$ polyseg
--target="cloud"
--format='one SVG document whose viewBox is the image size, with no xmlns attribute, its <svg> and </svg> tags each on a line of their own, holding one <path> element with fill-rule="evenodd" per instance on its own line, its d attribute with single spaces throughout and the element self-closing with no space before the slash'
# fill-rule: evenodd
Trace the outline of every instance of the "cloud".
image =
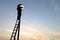
<svg viewBox="0 0 60 40">
<path fill-rule="evenodd" d="M 46 35 L 47 36 L 49 40 L 60 40 L 60 32 L 49 31 Z"/>
<path fill-rule="evenodd" d="M 20 34 L 20 39 L 22 40 L 26 40 L 24 39 L 29 40 L 49 40 L 50 38 L 51 37 L 47 37 L 49 36 L 45 34 L 48 33 L 48 34 L 55 39 L 56 38 L 56 40 L 59 40 L 59 36 L 56 35 L 60 35 L 60 32 L 55 32 L 48 29 L 48 27 L 42 27 L 42 26 L 39 28 L 38 28 L 31 26 L 26 25 L 22 25 L 21 27 Z M 0 28 L 0 30 L 4 30 L 6 32 L 12 32 L 12 30 L 8 29 Z M 3 34 L 1 35 L 0 36 L 5 37 L 3 40 L 5 39 L 8 40 L 6 39 L 7 37 L 6 33 L 4 36 Z M 9 34 L 8 33 L 8 35 L 9 35 Z M 53 36 L 51 36 L 51 35 L 52 35 Z M 1 37 L 1 39 L 2 39 L 2 38 Z M 54 37 L 55 37 L 55 38 L 54 38 Z"/>
<path fill-rule="evenodd" d="M 48 0 L 48 1 L 51 5 L 55 5 L 55 0 Z"/>
<path fill-rule="evenodd" d="M 60 7 L 56 4 L 54 8 L 55 12 L 56 11 L 60 10 Z"/>
<path fill-rule="evenodd" d="M 22 25 L 21 28 L 20 28 L 21 30 L 20 30 L 20 33 L 21 35 L 20 36 L 21 36 L 21 39 L 25 40 L 26 39 L 26 40 L 30 40 L 31 39 L 31 40 L 37 40 L 40 39 L 43 40 L 43 38 L 45 38 L 45 36 L 43 36 L 43 32 L 46 32 L 47 28 L 43 28 L 42 26 L 40 29 L 38 29 L 39 28 L 33 27 L 33 26 L 29 26 L 29 25 Z M 1 31 L 8 33 L 9 32 L 9 33 L 13 31 L 9 29 L 5 29 L 5 28 L 0 28 Z M 4 37 L 4 39 L 3 38 L 1 38 L 2 40 L 6 39 L 7 40 L 6 38 L 7 38 L 7 35 L 9 35 L 9 34 L 6 35 L 6 34 L 3 33 L 1 36 Z M 45 31 L 42 30 L 45 30 Z M 5 34 L 3 35 L 3 34 Z M 4 35 L 5 35 L 5 36 Z M 41 38 L 40 38 L 41 37 Z"/>
<path fill-rule="evenodd" d="M 32 40 L 33 39 L 38 40 L 48 40 L 47 36 L 45 35 L 38 35 L 40 34 L 33 36 Z"/>
<path fill-rule="evenodd" d="M 56 11 L 60 10 L 60 6 L 59 6 L 58 2 L 55 1 L 57 0 L 48 0 L 52 7 L 53 7 L 54 11 Z"/>
<path fill-rule="evenodd" d="M 1 31 L 10 32 L 13 30 L 2 28 L 0 28 Z"/>
<path fill-rule="evenodd" d="M 9 37 L 11 37 L 7 34 L 0 34 L 0 40 L 9 40 Z"/>
<path fill-rule="evenodd" d="M 56 35 L 60 35 L 60 32 L 56 32 L 52 31 L 48 33 L 51 34 L 55 36 Z"/>
<path fill-rule="evenodd" d="M 23 35 L 21 35 L 20 40 L 48 40 L 47 36 L 38 34 L 39 35 L 34 35 L 30 37 L 26 35 L 21 36 Z"/>
<path fill-rule="evenodd" d="M 56 40 L 60 40 L 60 35 L 56 35 L 55 38 Z"/>
<path fill-rule="evenodd" d="M 38 28 L 37 26 L 37 28 L 32 26 L 26 25 L 22 25 L 21 28 L 21 33 L 20 31 L 21 35 L 20 34 L 21 38 L 20 40 L 48 40 L 47 35 L 46 37 L 45 32 L 48 32 L 49 31 L 47 27 L 38 26 L 40 27 Z"/>
<path fill-rule="evenodd" d="M 19 31 L 24 32 L 29 32 L 33 34 L 38 34 L 42 35 L 50 30 L 46 27 L 44 27 L 40 26 L 42 27 L 37 27 L 37 28 L 32 26 L 24 25 L 22 27 L 21 25 L 21 30 Z"/>
<path fill-rule="evenodd" d="M 20 38 L 21 40 L 49 40 L 51 39 L 50 36 L 53 37 L 55 40 L 60 40 L 60 37 L 58 35 L 60 35 L 60 33 L 59 32 L 50 31 L 47 27 L 44 27 L 45 28 L 41 27 L 41 29 L 40 28 L 35 28 L 31 26 L 27 26 L 27 25 L 25 25 L 21 27 Z M 2 37 L 4 37 L 4 39 L 3 38 L 1 38 L 3 40 L 6 39 L 6 40 L 10 38 L 6 38 L 11 36 L 6 35 L 6 34 L 2 34 L 2 35 L 0 35 L 0 37 L 2 36 Z M 6 31 L 6 32 L 12 32 L 12 30 L 9 29 L 4 29 L 4 31 Z M 45 33 L 43 34 L 43 32 L 45 32 L 49 34 L 47 35 Z M 1 28 L 2 31 L 2 28 Z M 44 31 L 42 32 L 42 31 Z M 51 35 L 49 36 L 49 35 Z M 34 33 L 35 32 L 35 33 Z M 49 37 L 48 36 L 49 36 Z"/>
</svg>

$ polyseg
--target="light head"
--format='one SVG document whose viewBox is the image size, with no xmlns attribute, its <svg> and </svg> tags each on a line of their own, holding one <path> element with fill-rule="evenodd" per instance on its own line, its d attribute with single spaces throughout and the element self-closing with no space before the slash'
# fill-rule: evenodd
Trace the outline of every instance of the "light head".
<svg viewBox="0 0 60 40">
<path fill-rule="evenodd" d="M 20 4 L 17 6 L 19 10 L 20 8 L 21 10 L 25 8 L 24 7 L 23 4 Z"/>
</svg>

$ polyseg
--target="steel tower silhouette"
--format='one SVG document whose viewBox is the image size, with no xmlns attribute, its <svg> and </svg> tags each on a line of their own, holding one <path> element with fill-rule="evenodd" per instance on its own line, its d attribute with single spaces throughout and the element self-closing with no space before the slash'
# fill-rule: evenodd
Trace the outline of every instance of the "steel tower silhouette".
<svg viewBox="0 0 60 40">
<path fill-rule="evenodd" d="M 18 13 L 17 12 L 18 16 L 17 14 L 17 19 L 13 30 L 10 40 L 19 40 L 19 38 L 20 26 L 21 14 L 22 10 L 24 6 L 22 4 L 18 4 L 20 5 L 17 5 L 17 9 Z"/>
</svg>

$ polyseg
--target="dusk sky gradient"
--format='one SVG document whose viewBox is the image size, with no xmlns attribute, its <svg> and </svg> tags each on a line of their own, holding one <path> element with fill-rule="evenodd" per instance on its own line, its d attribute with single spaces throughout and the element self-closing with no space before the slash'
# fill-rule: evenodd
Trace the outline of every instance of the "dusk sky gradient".
<svg viewBox="0 0 60 40">
<path fill-rule="evenodd" d="M 17 6 L 20 2 L 21 3 L 24 5 L 24 9 L 22 11 L 21 22 L 20 35 L 21 35 L 20 38 L 22 40 L 60 40 L 60 0 L 0 0 L 0 40 L 9 40 L 10 37 L 15 24 L 17 17 Z M 25 37 L 26 36 L 28 37 Z"/>
</svg>

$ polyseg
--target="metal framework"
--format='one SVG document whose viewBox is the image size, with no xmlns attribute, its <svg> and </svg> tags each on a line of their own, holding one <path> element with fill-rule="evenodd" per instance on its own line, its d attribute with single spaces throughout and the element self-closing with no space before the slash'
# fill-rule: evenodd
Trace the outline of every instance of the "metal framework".
<svg viewBox="0 0 60 40">
<path fill-rule="evenodd" d="M 19 36 L 20 28 L 20 22 L 21 16 L 21 12 L 23 8 L 23 6 L 24 5 L 21 4 L 17 5 L 17 9 L 18 13 L 16 22 L 12 33 L 10 40 L 19 40 Z"/>
</svg>

